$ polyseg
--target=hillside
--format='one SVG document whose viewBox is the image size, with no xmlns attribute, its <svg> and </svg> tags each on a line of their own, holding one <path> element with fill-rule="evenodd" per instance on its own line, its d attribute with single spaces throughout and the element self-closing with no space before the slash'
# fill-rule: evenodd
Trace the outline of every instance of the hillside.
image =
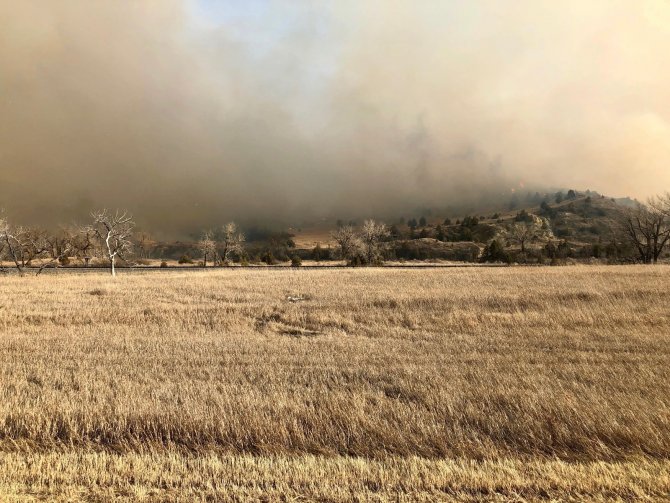
<svg viewBox="0 0 670 503">
<path fill-rule="evenodd" d="M 609 198 L 593 192 L 582 193 L 571 191 L 565 197 L 545 195 L 519 205 L 513 209 L 494 208 L 468 215 L 437 215 L 402 218 L 386 222 L 389 232 L 383 247 L 383 259 L 388 260 L 435 260 L 473 262 L 480 260 L 486 247 L 494 241 L 499 243 L 507 255 L 499 257 L 499 261 L 541 262 L 545 259 L 607 259 L 624 257 L 629 251 L 617 233 L 622 215 L 635 202 L 627 198 L 619 199 Z M 279 263 L 286 263 L 294 256 L 319 262 L 339 260 L 338 247 L 331 233 L 344 223 L 337 221 L 323 220 L 312 224 L 290 227 L 282 231 L 252 230 L 247 233 L 244 256 L 238 258 L 243 263 L 261 263 L 268 257 Z M 164 259 L 169 263 L 185 257 L 197 266 L 199 254 L 195 242 L 154 243 L 148 257 Z M 522 246 L 515 233 L 525 229 L 528 235 Z M 355 229 L 360 229 L 363 219 L 351 223 Z"/>
<path fill-rule="evenodd" d="M 614 262 L 630 261 L 634 254 L 621 233 L 620 223 L 624 214 L 635 202 L 629 199 L 613 199 L 591 192 L 581 193 L 570 190 L 565 196 L 561 194 L 528 196 L 523 204 L 508 204 L 506 208 L 491 208 L 466 215 L 441 215 L 437 213 L 384 220 L 388 231 L 379 244 L 378 261 L 514 262 L 519 263 L 543 263 L 551 261 L 599 259 Z M 242 250 L 232 255 L 227 263 L 256 264 L 289 264 L 292 258 L 298 257 L 303 261 L 341 263 L 342 258 L 333 234 L 340 226 L 351 225 L 356 233 L 360 232 L 364 218 L 348 222 L 329 220 L 282 229 L 244 228 L 245 237 Z M 196 239 L 180 241 L 155 241 L 147 232 L 138 232 L 134 237 L 133 255 L 128 263 L 137 265 L 198 266 L 202 261 L 202 254 Z M 212 233 L 219 253 L 223 242 L 220 231 Z M 68 264 L 74 266 L 84 265 L 80 257 L 72 257 Z M 39 265 L 40 259 L 31 260 L 29 253 L 26 265 Z M 92 265 L 105 265 L 104 260 L 93 259 Z M 0 266 L 11 267 L 6 257 Z M 215 262 L 210 255 L 209 266 Z"/>
<path fill-rule="evenodd" d="M 621 252 L 622 245 L 617 236 L 618 224 L 624 213 L 634 202 L 628 198 L 616 200 L 594 193 L 571 192 L 566 198 L 544 196 L 541 201 L 513 209 L 491 209 L 484 214 L 452 216 L 440 216 L 400 219 L 389 225 L 390 235 L 386 248 L 389 259 L 423 260 L 434 259 L 469 261 L 476 260 L 486 245 L 497 239 L 510 253 L 519 253 L 521 246 L 514 236 L 515 226 L 529 227 L 531 236 L 524 244 L 524 253 L 537 256 L 547 247 L 562 245 L 569 255 L 583 257 L 607 255 L 608 246 L 610 255 Z M 309 257 L 308 252 L 316 246 L 332 249 L 336 246 L 330 234 L 335 224 L 331 222 L 299 229 L 290 229 L 297 253 Z"/>
</svg>

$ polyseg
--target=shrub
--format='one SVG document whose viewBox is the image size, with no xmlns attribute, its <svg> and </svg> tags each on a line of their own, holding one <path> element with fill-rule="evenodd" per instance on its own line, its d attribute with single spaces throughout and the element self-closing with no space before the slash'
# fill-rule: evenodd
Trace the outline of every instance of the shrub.
<svg viewBox="0 0 670 503">
<path fill-rule="evenodd" d="M 545 201 L 543 201 L 540 206 L 540 215 L 551 219 L 555 219 L 558 213 L 556 209 L 550 207 L 548 203 Z"/>
<path fill-rule="evenodd" d="M 294 267 L 298 267 L 302 266 L 302 259 L 297 255 L 293 255 L 291 259 L 291 266 Z"/>
<path fill-rule="evenodd" d="M 572 235 L 572 231 L 568 228 L 556 228 L 554 232 L 555 235 L 560 238 L 570 237 Z"/>
<path fill-rule="evenodd" d="M 167 268 L 168 266 L 167 262 L 164 260 L 163 260 L 160 265 L 160 268 Z"/>
<path fill-rule="evenodd" d="M 518 222 L 523 222 L 532 223 L 534 220 L 532 215 L 528 213 L 525 209 L 522 209 L 515 217 L 515 221 Z"/>
<path fill-rule="evenodd" d="M 285 262 L 290 261 L 290 258 L 286 249 L 282 249 L 280 248 L 271 253 L 273 256 L 273 263 L 280 262 Z"/>
<path fill-rule="evenodd" d="M 547 257 L 551 259 L 555 259 L 557 255 L 557 250 L 556 246 L 553 241 L 549 241 L 545 247 L 544 248 L 544 252 Z"/>
<path fill-rule="evenodd" d="M 499 241 L 494 239 L 485 247 L 480 260 L 483 263 L 493 263 L 497 262 L 510 263 L 511 259 L 508 253 L 504 249 L 503 245 Z"/>
<path fill-rule="evenodd" d="M 267 264 L 268 265 L 275 265 L 276 261 L 271 251 L 267 250 L 266 252 L 262 254 L 261 259 L 261 261 Z"/>
<path fill-rule="evenodd" d="M 560 242 L 557 248 L 557 257 L 560 258 L 567 258 L 572 257 L 572 250 L 570 246 L 567 241 L 563 240 L 565 241 Z"/>
<path fill-rule="evenodd" d="M 461 230 L 459 238 L 460 241 L 465 241 L 470 242 L 468 241 L 473 241 L 473 237 L 472 230 L 468 227 L 462 227 Z"/>
<path fill-rule="evenodd" d="M 189 255 L 185 254 L 181 256 L 178 262 L 180 264 L 192 264 L 194 263 L 192 259 Z"/>
<path fill-rule="evenodd" d="M 591 255 L 595 258 L 600 258 L 602 254 L 602 248 L 600 244 L 597 243 L 592 245 Z"/>
<path fill-rule="evenodd" d="M 479 221 L 477 217 L 474 217 L 466 216 L 461 223 L 461 226 L 470 228 L 475 227 L 479 224 Z"/>
<path fill-rule="evenodd" d="M 367 265 L 367 261 L 364 255 L 360 253 L 357 253 L 351 257 L 347 263 L 347 265 L 348 265 L 352 267 L 358 267 Z"/>
<path fill-rule="evenodd" d="M 440 241 L 444 241 L 446 237 L 446 235 L 442 226 L 438 224 L 435 231 L 436 237 L 436 239 Z"/>
<path fill-rule="evenodd" d="M 320 245 L 318 242 L 312 251 L 312 259 L 317 262 L 318 262 L 322 259 L 323 255 L 323 250 Z M 295 256 L 291 258 L 293 259 Z"/>
</svg>

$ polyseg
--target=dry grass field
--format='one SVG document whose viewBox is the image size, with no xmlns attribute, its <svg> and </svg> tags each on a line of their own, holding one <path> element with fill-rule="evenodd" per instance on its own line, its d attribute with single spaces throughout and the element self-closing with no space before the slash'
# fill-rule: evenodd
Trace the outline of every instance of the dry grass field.
<svg viewBox="0 0 670 503">
<path fill-rule="evenodd" d="M 591 267 L 410 270 L 250 270 L 123 272 L 115 281 L 101 273 L 0 278 L 0 501 L 125 501 L 240 501 L 253 500 L 388 501 L 660 500 L 670 498 L 670 267 Z"/>
</svg>

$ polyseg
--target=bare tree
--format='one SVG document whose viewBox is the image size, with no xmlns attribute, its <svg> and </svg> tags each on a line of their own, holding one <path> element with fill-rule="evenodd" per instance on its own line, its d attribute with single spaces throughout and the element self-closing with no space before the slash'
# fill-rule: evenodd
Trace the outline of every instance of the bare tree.
<svg viewBox="0 0 670 503">
<path fill-rule="evenodd" d="M 139 253 L 139 258 L 144 259 L 149 259 L 151 255 L 153 249 L 155 248 L 156 242 L 149 232 L 142 231 L 138 233 L 137 232 L 135 242 L 138 255 Z"/>
<path fill-rule="evenodd" d="M 365 221 L 362 227 L 360 237 L 363 246 L 366 259 L 369 265 L 379 261 L 381 255 L 380 251 L 381 243 L 386 236 L 388 236 L 388 229 L 384 223 L 378 223 L 371 219 Z"/>
<path fill-rule="evenodd" d="M 96 243 L 96 235 L 93 226 L 84 226 L 79 228 L 76 232 L 73 232 L 72 239 L 73 255 L 84 262 L 85 266 L 89 265 L 90 260 L 95 253 Z"/>
<path fill-rule="evenodd" d="M 638 204 L 637 208 L 628 211 L 623 218 L 622 226 L 625 236 L 638 253 L 640 260 L 646 264 L 656 263 L 660 257 L 666 245 L 670 240 L 670 196 L 651 198 L 648 205 Z"/>
<path fill-rule="evenodd" d="M 55 234 L 51 234 L 43 230 L 11 226 L 6 218 L 0 218 L 0 257 L 5 252 L 14 263 L 19 274 L 23 276 L 26 268 L 35 266 L 32 261 L 39 260 L 37 274 L 38 275 L 47 267 L 58 267 L 72 251 L 71 241 L 71 234 L 63 230 Z"/>
<path fill-rule="evenodd" d="M 23 250 L 25 246 L 25 231 L 19 227 L 14 228 L 6 218 L 0 218 L 0 241 L 3 245 L 3 248 L 14 263 L 18 272 L 22 277 L 24 274 L 24 258 Z"/>
<path fill-rule="evenodd" d="M 33 244 L 34 248 L 38 255 L 42 260 L 39 268 L 36 274 L 39 275 L 45 268 L 57 268 L 67 261 L 71 254 L 75 252 L 74 241 L 74 234 L 70 231 L 66 229 L 62 229 L 57 233 L 53 234 L 45 233 L 38 235 L 37 239 Z"/>
<path fill-rule="evenodd" d="M 335 231 L 331 233 L 331 237 L 338 245 L 342 259 L 347 260 L 352 256 L 354 250 L 358 248 L 358 238 L 354 229 L 350 224 L 345 226 L 341 226 Z"/>
<path fill-rule="evenodd" d="M 245 237 L 243 233 L 239 232 L 235 223 L 234 222 L 230 222 L 223 226 L 223 238 L 221 252 L 221 261 L 224 263 L 228 263 L 233 253 L 239 254 L 243 252 L 244 248 Z"/>
<path fill-rule="evenodd" d="M 216 253 L 216 242 L 212 238 L 212 231 L 205 231 L 197 246 L 203 257 L 203 263 L 205 268 L 207 265 L 207 261 L 208 257 L 215 257 Z"/>
<path fill-rule="evenodd" d="M 124 259 L 124 255 L 132 249 L 132 242 L 131 240 L 134 223 L 130 214 L 125 211 L 122 212 L 118 210 L 113 213 L 105 209 L 90 213 L 93 218 L 92 230 L 95 236 L 101 243 L 106 258 L 109 262 L 112 276 L 116 275 L 115 265 L 117 256 Z"/>
<path fill-rule="evenodd" d="M 534 224 L 530 223 L 515 223 L 510 230 L 509 235 L 510 240 L 519 244 L 521 248 L 521 252 L 525 253 L 527 243 L 531 242 L 537 238 L 537 230 Z"/>
<path fill-rule="evenodd" d="M 660 213 L 666 216 L 668 220 L 667 225 L 670 225 L 670 192 L 667 192 L 663 195 L 654 197 L 649 200 L 649 206 Z"/>
</svg>

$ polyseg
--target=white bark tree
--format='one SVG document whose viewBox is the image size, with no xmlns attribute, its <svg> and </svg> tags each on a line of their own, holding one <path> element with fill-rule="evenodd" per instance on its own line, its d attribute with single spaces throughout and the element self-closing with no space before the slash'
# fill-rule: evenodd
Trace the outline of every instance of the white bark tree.
<svg viewBox="0 0 670 503">
<path fill-rule="evenodd" d="M 14 263 L 18 272 L 22 277 L 24 274 L 24 254 L 23 250 L 26 245 L 25 238 L 26 231 L 20 227 L 13 227 L 6 218 L 0 218 L 0 242 L 3 246 L 3 250 Z"/>
<path fill-rule="evenodd" d="M 228 263 L 233 253 L 239 254 L 243 252 L 244 248 L 245 237 L 243 233 L 239 232 L 235 223 L 234 222 L 230 222 L 223 226 L 223 236 L 221 252 L 221 260 L 224 264 Z"/>
<path fill-rule="evenodd" d="M 204 267 L 207 267 L 207 261 L 208 257 L 216 257 L 216 242 L 212 239 L 212 235 L 211 231 L 205 231 L 202 237 L 197 245 L 198 249 L 203 257 L 203 261 Z"/>
<path fill-rule="evenodd" d="M 23 276 L 27 267 L 36 267 L 38 276 L 45 268 L 54 267 L 59 267 L 64 260 L 68 257 L 73 250 L 71 233 L 64 229 L 54 234 L 42 230 L 11 226 L 6 218 L 0 218 L 0 260 L 5 255 L 13 261 L 19 274 Z"/>
<path fill-rule="evenodd" d="M 361 230 L 360 238 L 364 248 L 364 252 L 368 264 L 373 264 L 379 261 L 381 257 L 381 244 L 383 239 L 387 237 L 389 233 L 385 223 L 378 223 L 371 219 L 370 219 L 365 221 Z"/>
<path fill-rule="evenodd" d="M 132 250 L 132 231 L 135 225 L 131 215 L 125 211 L 122 212 L 118 210 L 113 213 L 105 209 L 90 213 L 93 219 L 93 223 L 90 228 L 93 232 L 96 238 L 100 241 L 105 257 L 109 261 L 110 271 L 112 276 L 116 276 L 116 270 L 115 268 L 117 255 L 123 259 L 125 254 Z"/>
<path fill-rule="evenodd" d="M 358 238 L 353 227 L 349 225 L 339 227 L 336 231 L 331 233 L 331 237 L 338 245 L 342 259 L 347 260 L 351 257 L 353 253 L 358 247 Z"/>
</svg>

